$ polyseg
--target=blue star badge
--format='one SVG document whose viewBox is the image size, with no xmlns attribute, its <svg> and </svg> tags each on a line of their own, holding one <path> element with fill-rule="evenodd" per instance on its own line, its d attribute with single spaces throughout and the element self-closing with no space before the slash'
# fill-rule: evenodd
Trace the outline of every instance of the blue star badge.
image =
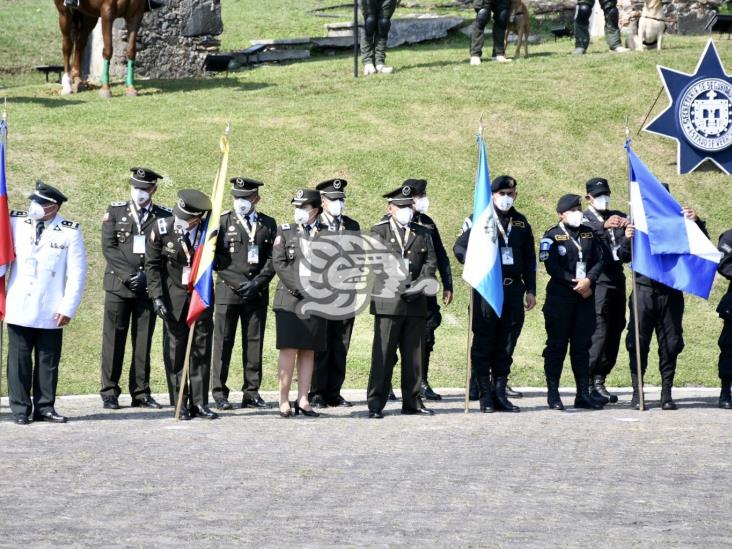
<svg viewBox="0 0 732 549">
<path fill-rule="evenodd" d="M 671 104 L 643 130 L 674 139 L 678 142 L 678 154 L 677 165 L 679 174 L 691 173 L 708 159 L 729 175 L 732 170 L 732 78 L 725 73 L 713 41 L 709 40 L 693 74 L 688 74 L 659 66 L 658 68 Z"/>
</svg>

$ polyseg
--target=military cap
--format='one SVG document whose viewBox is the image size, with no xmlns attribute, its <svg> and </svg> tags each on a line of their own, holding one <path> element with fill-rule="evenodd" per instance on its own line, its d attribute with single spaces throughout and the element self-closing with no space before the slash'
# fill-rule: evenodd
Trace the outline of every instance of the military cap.
<svg viewBox="0 0 732 549">
<path fill-rule="evenodd" d="M 319 191 L 315 189 L 299 189 L 291 201 L 291 203 L 297 206 L 302 206 L 306 204 L 309 204 L 320 209 L 321 205 L 321 196 Z"/>
<path fill-rule="evenodd" d="M 316 185 L 316 189 L 323 195 L 330 199 L 339 199 L 345 197 L 344 190 L 348 183 L 345 179 L 336 178 L 324 181 Z"/>
<path fill-rule="evenodd" d="M 265 185 L 262 182 L 249 178 L 239 176 L 229 179 L 232 186 L 231 195 L 235 198 L 244 198 L 257 193 L 259 187 Z"/>
<path fill-rule="evenodd" d="M 511 189 L 515 189 L 517 186 L 517 182 L 512 176 L 508 175 L 502 175 L 497 177 L 492 181 L 491 186 L 491 191 L 495 193 L 501 190 Z"/>
<path fill-rule="evenodd" d="M 146 188 L 152 185 L 156 185 L 158 180 L 163 178 L 162 176 L 147 168 L 141 167 L 134 167 L 129 169 L 132 173 L 130 180 L 130 185 L 137 188 Z"/>
<path fill-rule="evenodd" d="M 200 191 L 193 189 L 184 189 L 177 192 L 178 199 L 176 204 L 173 209 L 173 213 L 175 216 L 185 220 L 189 220 L 196 217 L 200 217 L 206 212 L 212 210 L 212 205 L 208 196 Z"/>
<path fill-rule="evenodd" d="M 41 180 L 37 180 L 35 186 L 35 190 L 28 198 L 42 205 L 55 204 L 60 205 L 68 200 L 66 196 L 59 190 L 54 187 L 47 184 Z"/>
<path fill-rule="evenodd" d="M 581 207 L 581 196 L 574 194 L 564 194 L 559 200 L 557 204 L 556 211 L 560 214 L 572 209 L 576 207 Z"/>
<path fill-rule="evenodd" d="M 402 185 L 410 187 L 412 190 L 412 196 L 417 195 L 426 194 L 427 180 L 421 179 L 405 179 Z"/>
<path fill-rule="evenodd" d="M 413 204 L 413 197 L 415 193 L 413 187 L 407 185 L 403 185 L 394 190 L 384 194 L 383 197 L 388 199 L 388 202 L 392 203 L 398 206 L 405 206 Z"/>
<path fill-rule="evenodd" d="M 608 181 L 605 179 L 600 177 L 596 177 L 591 179 L 586 182 L 586 190 L 587 194 L 593 197 L 599 196 L 605 194 L 611 194 L 611 193 Z"/>
</svg>

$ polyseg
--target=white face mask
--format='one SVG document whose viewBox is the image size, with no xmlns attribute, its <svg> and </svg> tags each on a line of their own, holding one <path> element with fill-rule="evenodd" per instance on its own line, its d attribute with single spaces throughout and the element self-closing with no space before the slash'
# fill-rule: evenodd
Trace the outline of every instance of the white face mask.
<svg viewBox="0 0 732 549">
<path fill-rule="evenodd" d="M 178 231 L 179 232 L 184 232 L 188 230 L 189 226 L 189 222 L 186 220 L 182 219 L 178 217 L 175 217 L 174 224 L 174 230 Z"/>
<path fill-rule="evenodd" d="M 581 224 L 583 217 L 582 211 L 572 211 L 567 213 L 565 219 L 565 223 L 571 227 L 576 228 Z"/>
<path fill-rule="evenodd" d="M 150 195 L 147 191 L 137 188 L 132 187 L 131 192 L 131 197 L 134 202 L 139 206 L 140 206 L 146 203 L 150 200 Z"/>
<path fill-rule="evenodd" d="M 344 201 L 339 199 L 340 200 L 332 200 L 325 206 L 327 211 L 331 216 L 336 217 L 342 215 L 344 208 Z"/>
<path fill-rule="evenodd" d="M 514 198 L 510 196 L 504 195 L 497 195 L 494 200 L 494 203 L 497 208 L 502 211 L 508 211 L 512 207 L 514 202 Z"/>
<path fill-rule="evenodd" d="M 429 197 L 425 196 L 414 199 L 414 208 L 417 212 L 422 213 L 427 213 L 429 206 Z"/>
<path fill-rule="evenodd" d="M 610 200 L 610 195 L 601 195 L 593 198 L 592 203 L 593 207 L 599 211 L 604 211 L 608 209 Z"/>
<path fill-rule="evenodd" d="M 38 220 L 44 217 L 46 213 L 43 207 L 38 202 L 32 201 L 29 206 L 27 213 L 28 217 L 33 220 Z"/>
<path fill-rule="evenodd" d="M 242 198 L 238 198 L 234 200 L 234 204 L 236 212 L 241 215 L 245 215 L 249 214 L 252 210 L 253 206 L 249 200 Z"/>
<path fill-rule="evenodd" d="M 410 207 L 401 207 L 396 211 L 395 216 L 397 221 L 402 225 L 406 225 L 412 221 L 413 215 L 413 209 Z"/>
<path fill-rule="evenodd" d="M 296 207 L 294 211 L 294 219 L 295 223 L 300 225 L 307 224 L 310 218 L 310 211 L 300 207 Z"/>
</svg>

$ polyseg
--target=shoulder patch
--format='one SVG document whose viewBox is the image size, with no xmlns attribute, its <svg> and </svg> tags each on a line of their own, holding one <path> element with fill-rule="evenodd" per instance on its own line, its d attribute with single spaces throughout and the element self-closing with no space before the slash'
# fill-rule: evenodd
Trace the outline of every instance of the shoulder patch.
<svg viewBox="0 0 732 549">
<path fill-rule="evenodd" d="M 584 238 L 586 239 L 593 238 L 593 233 L 591 232 L 584 232 L 579 234 L 580 238 Z"/>
<path fill-rule="evenodd" d="M 27 212 L 26 211 L 22 211 L 12 210 L 8 214 L 12 217 L 25 217 L 27 216 Z"/>
<path fill-rule="evenodd" d="M 168 230 L 167 229 L 166 220 L 164 219 L 158 219 L 157 222 L 158 228 L 158 232 L 162 235 L 163 235 L 167 234 Z"/>
<path fill-rule="evenodd" d="M 290 224 L 289 224 L 285 223 L 287 224 L 282 224 L 281 227 L 282 230 L 290 230 L 291 227 Z"/>
<path fill-rule="evenodd" d="M 110 204 L 111 207 L 123 207 L 128 205 L 128 203 L 124 201 L 115 201 Z"/>
<path fill-rule="evenodd" d="M 75 229 L 75 230 L 79 228 L 80 224 L 78 223 L 67 220 L 63 220 L 61 223 L 62 226 L 70 228 Z"/>
<path fill-rule="evenodd" d="M 540 249 L 539 260 L 543 262 L 549 257 L 549 251 L 554 241 L 550 238 L 544 238 L 540 239 Z"/>
<path fill-rule="evenodd" d="M 558 234 L 554 235 L 554 240 L 559 241 L 567 241 L 569 240 L 569 236 L 564 234 Z"/>
<path fill-rule="evenodd" d="M 526 227 L 526 225 L 524 221 L 520 221 L 518 220 L 512 222 L 512 226 L 524 228 Z"/>
</svg>

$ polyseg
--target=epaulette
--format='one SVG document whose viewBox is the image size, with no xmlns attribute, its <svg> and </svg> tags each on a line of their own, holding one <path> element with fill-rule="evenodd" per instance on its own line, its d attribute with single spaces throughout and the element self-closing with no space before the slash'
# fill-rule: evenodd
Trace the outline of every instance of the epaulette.
<svg viewBox="0 0 732 549">
<path fill-rule="evenodd" d="M 158 204 L 154 205 L 161 210 L 166 211 L 164 212 L 172 213 L 172 209 L 161 205 L 156 205 Z"/>
<path fill-rule="evenodd" d="M 75 230 L 79 228 L 80 224 L 78 223 L 67 220 L 63 220 L 61 223 L 62 226 L 70 228 L 75 229 Z"/>
<path fill-rule="evenodd" d="M 167 234 L 168 230 L 167 231 L 166 219 L 158 219 L 157 222 L 158 228 L 158 232 L 162 235 L 163 235 Z"/>
<path fill-rule="evenodd" d="M 128 205 L 128 203 L 124 201 L 115 201 L 110 204 L 111 207 L 123 207 Z"/>
<path fill-rule="evenodd" d="M 25 217 L 27 216 L 27 212 L 26 211 L 22 211 L 12 210 L 8 214 L 12 217 Z"/>
<path fill-rule="evenodd" d="M 526 225 L 524 221 L 518 220 L 514 221 L 512 221 L 512 226 L 518 227 L 525 228 Z"/>
<path fill-rule="evenodd" d="M 282 224 L 281 227 L 282 230 L 290 230 L 291 227 L 290 224 Z"/>
</svg>

